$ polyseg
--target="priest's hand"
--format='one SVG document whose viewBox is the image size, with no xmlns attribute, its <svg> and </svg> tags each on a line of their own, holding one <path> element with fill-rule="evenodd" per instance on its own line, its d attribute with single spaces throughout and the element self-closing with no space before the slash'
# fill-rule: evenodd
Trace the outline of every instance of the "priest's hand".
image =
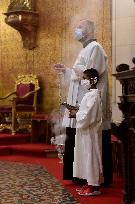
<svg viewBox="0 0 135 204">
<path fill-rule="evenodd" d="M 54 65 L 55 70 L 62 72 L 64 72 L 66 68 L 64 64 L 63 64 L 58 63 Z"/>
</svg>

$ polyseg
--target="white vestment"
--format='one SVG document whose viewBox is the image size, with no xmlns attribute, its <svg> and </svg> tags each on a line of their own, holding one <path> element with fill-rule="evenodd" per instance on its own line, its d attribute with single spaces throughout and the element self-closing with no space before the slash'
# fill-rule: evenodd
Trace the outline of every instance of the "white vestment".
<svg viewBox="0 0 135 204">
<path fill-rule="evenodd" d="M 101 92 L 102 105 L 103 117 L 103 129 L 110 129 L 110 105 L 108 89 L 108 78 L 107 67 L 108 63 L 107 56 L 104 50 L 100 44 L 95 41 L 94 41 L 90 43 L 84 48 L 82 48 L 74 64 L 73 69 L 71 69 L 71 75 L 69 88 L 67 100 L 67 103 L 74 106 L 79 105 L 83 97 L 87 91 L 87 89 L 85 89 L 81 86 L 80 82 L 80 78 L 82 77 L 83 72 L 87 69 L 93 68 L 97 70 L 99 74 L 100 78 L 97 87 Z M 75 128 L 76 124 L 76 120 L 74 119 L 69 118 L 68 111 L 69 110 L 66 110 L 62 125 L 65 127 L 70 127 Z M 68 72 L 69 74 L 69 69 Z"/>
<path fill-rule="evenodd" d="M 73 177 L 82 178 L 82 179 L 86 179 L 89 185 L 97 186 L 100 184 L 100 180 L 102 173 L 102 161 L 101 157 L 102 143 L 102 134 L 101 130 L 102 118 L 102 113 L 101 98 L 98 89 L 91 89 L 90 92 L 86 93 L 81 102 L 79 110 L 76 115 L 76 130 L 75 143 L 74 154 L 73 173 Z"/>
</svg>

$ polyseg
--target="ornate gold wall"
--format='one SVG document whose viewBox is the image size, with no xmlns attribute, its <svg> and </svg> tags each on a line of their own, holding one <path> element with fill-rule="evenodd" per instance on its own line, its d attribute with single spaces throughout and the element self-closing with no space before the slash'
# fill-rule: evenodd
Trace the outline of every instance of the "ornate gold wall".
<svg viewBox="0 0 135 204">
<path fill-rule="evenodd" d="M 39 12 L 40 18 L 40 23 L 38 33 L 38 40 L 37 42 L 38 46 L 33 50 L 27 50 L 22 47 L 22 43 L 20 35 L 17 31 L 5 24 L 4 20 L 5 16 L 2 14 L 7 11 L 7 8 L 9 4 L 9 0 L 0 0 L 0 96 L 2 96 L 10 91 L 14 88 L 14 81 L 17 75 L 22 74 L 33 73 L 39 76 L 41 89 L 40 98 L 40 102 L 44 111 L 49 112 L 55 107 L 57 106 L 59 99 L 58 89 L 57 85 L 58 79 L 52 65 L 57 62 L 61 62 L 69 66 L 73 64 L 75 58 L 81 46 L 80 44 L 73 39 L 72 31 L 72 27 L 73 23 L 77 20 L 86 18 L 91 19 L 96 22 L 96 36 L 98 41 L 102 44 L 106 51 L 109 57 L 111 65 L 111 28 L 110 9 L 111 5 L 110 1 L 106 0 L 37 0 L 37 8 Z"/>
</svg>

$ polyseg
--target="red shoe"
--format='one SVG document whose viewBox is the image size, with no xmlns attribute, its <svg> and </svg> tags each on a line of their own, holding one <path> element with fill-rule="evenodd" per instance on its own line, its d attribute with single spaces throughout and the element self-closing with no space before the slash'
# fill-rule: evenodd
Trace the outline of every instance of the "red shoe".
<svg viewBox="0 0 135 204">
<path fill-rule="evenodd" d="M 85 196 L 96 196 L 101 194 L 101 193 L 98 189 L 96 192 L 93 188 L 93 186 L 87 186 L 87 188 L 78 192 L 78 195 Z"/>
<path fill-rule="evenodd" d="M 76 189 L 77 192 L 81 192 L 79 191 L 84 190 L 88 188 L 88 184 L 85 185 L 81 187 Z"/>
</svg>

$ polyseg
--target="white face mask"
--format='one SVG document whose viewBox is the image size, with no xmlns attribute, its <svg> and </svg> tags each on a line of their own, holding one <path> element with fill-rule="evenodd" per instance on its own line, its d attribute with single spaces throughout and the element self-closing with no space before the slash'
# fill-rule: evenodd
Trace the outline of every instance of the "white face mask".
<svg viewBox="0 0 135 204">
<path fill-rule="evenodd" d="M 76 28 L 74 33 L 75 39 L 79 41 L 80 40 L 84 37 L 82 29 L 78 28 Z"/>
<path fill-rule="evenodd" d="M 81 85 L 87 88 L 88 89 L 90 89 L 91 85 L 89 80 L 85 79 L 83 80 L 81 80 Z"/>
</svg>

